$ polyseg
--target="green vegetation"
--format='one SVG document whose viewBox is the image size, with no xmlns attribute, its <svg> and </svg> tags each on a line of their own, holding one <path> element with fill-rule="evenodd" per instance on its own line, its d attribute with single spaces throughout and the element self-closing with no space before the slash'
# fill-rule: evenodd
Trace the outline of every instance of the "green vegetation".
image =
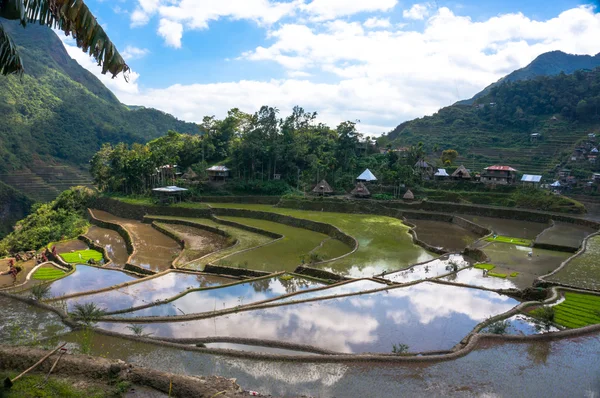
<svg viewBox="0 0 600 398">
<path fill-rule="evenodd" d="M 39 284 L 34 286 L 31 290 L 31 297 L 38 301 L 41 301 L 50 297 L 51 292 L 51 288 L 49 284 Z"/>
<path fill-rule="evenodd" d="M 488 333 L 502 335 L 507 334 L 511 326 L 511 322 L 507 320 L 502 320 L 504 321 L 497 321 L 487 326 L 483 329 L 480 331 L 483 333 Z"/>
<path fill-rule="evenodd" d="M 2 392 L 2 398 L 53 398 L 57 397 L 66 398 L 102 398 L 108 396 L 122 396 L 116 391 L 108 391 L 113 389 L 107 386 L 105 388 L 101 388 L 97 386 L 91 387 L 87 386 L 83 387 L 79 383 L 75 383 L 71 380 L 59 379 L 55 376 L 50 377 L 46 383 L 44 382 L 45 374 L 29 374 L 18 380 L 10 390 Z M 10 372 L 8 375 L 2 374 L 2 379 L 7 376 L 13 378 L 17 376 L 18 372 Z"/>
<path fill-rule="evenodd" d="M 487 275 L 491 277 L 495 277 L 504 279 L 507 278 L 507 274 L 491 272 L 487 272 L 489 273 Z"/>
<path fill-rule="evenodd" d="M 405 344 L 393 344 L 392 347 L 392 353 L 397 355 L 406 354 L 408 351 L 409 350 L 409 346 Z"/>
<path fill-rule="evenodd" d="M 554 321 L 559 324 L 569 328 L 577 328 L 600 323 L 600 296 L 569 292 L 565 292 L 565 301 L 553 307 L 555 314 Z"/>
<path fill-rule="evenodd" d="M 495 265 L 491 264 L 488 264 L 484 263 L 482 264 L 476 264 L 475 263 L 474 268 L 486 270 L 490 271 L 491 270 L 495 268 Z"/>
<path fill-rule="evenodd" d="M 88 326 L 90 326 L 97 322 L 97 320 L 103 316 L 106 311 L 100 308 L 93 302 L 81 304 L 76 304 L 74 308 L 73 316 L 81 321 Z"/>
<path fill-rule="evenodd" d="M 513 277 L 517 277 L 519 274 L 519 272 L 513 272 L 508 276 L 515 278 Z"/>
<path fill-rule="evenodd" d="M 495 237 L 490 237 L 486 238 L 486 241 L 491 242 L 496 242 L 507 243 L 522 246 L 531 246 L 532 242 L 531 240 L 527 239 L 520 238 L 516 238 L 505 236 L 497 236 Z"/>
<path fill-rule="evenodd" d="M 12 227 L 15 223 L 29 214 L 33 201 L 29 198 L 11 187 L 1 182 L 0 183 L 0 208 L 4 209 L 0 217 L 0 239 L 12 231 Z"/>
<path fill-rule="evenodd" d="M 541 306 L 531 311 L 529 314 L 530 315 L 541 320 L 541 321 L 548 322 L 553 322 L 555 319 L 555 308 L 550 306 Z"/>
<path fill-rule="evenodd" d="M 61 253 L 60 255 L 66 262 L 71 263 L 87 263 L 88 260 L 92 259 L 97 262 L 100 262 L 103 258 L 103 254 L 95 250 L 89 249 L 87 250 L 82 250 L 73 252 L 65 253 Z"/>
<path fill-rule="evenodd" d="M 0 241 L 0 257 L 10 252 L 16 252 L 30 250 L 36 250 L 43 247 L 49 242 L 74 238 L 86 231 L 89 225 L 83 215 L 90 202 L 95 196 L 95 192 L 88 188 L 80 187 L 75 187 L 64 192 L 56 199 L 49 203 L 34 206 L 32 214 L 17 223 L 13 232 Z"/>
<path fill-rule="evenodd" d="M 586 245 L 585 251 L 581 254 L 571 259 L 560 271 L 553 275 L 548 279 L 557 282 L 589 289 L 600 290 L 600 268 L 598 265 L 598 258 L 600 258 L 600 234 L 589 238 Z"/>
<path fill-rule="evenodd" d="M 65 272 L 59 269 L 52 267 L 42 267 L 37 270 L 33 274 L 32 278 L 36 280 L 47 281 L 55 280 L 64 276 Z"/>
</svg>

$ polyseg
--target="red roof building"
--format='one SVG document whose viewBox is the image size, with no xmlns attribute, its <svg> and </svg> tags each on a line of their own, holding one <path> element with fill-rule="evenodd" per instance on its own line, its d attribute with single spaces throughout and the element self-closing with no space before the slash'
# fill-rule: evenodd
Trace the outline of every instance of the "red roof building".
<svg viewBox="0 0 600 398">
<path fill-rule="evenodd" d="M 481 175 L 481 181 L 487 184 L 493 184 L 506 185 L 511 184 L 516 182 L 516 176 L 517 170 L 509 166 L 499 165 L 494 165 L 484 169 L 484 171 Z"/>
</svg>

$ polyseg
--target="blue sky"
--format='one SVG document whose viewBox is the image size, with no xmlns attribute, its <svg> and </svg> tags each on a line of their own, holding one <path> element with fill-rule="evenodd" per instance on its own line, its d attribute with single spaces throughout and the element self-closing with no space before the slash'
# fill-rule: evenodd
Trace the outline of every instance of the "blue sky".
<svg viewBox="0 0 600 398">
<path fill-rule="evenodd" d="M 344 120 L 361 120 L 360 127 L 366 134 L 379 135 L 405 120 L 433 113 L 441 107 L 470 96 L 514 69 L 525 66 L 539 54 L 553 50 L 584 54 L 600 53 L 600 16 L 593 7 L 577 1 L 441 1 L 419 2 L 392 0 L 130 0 L 87 0 L 88 4 L 133 69 L 130 82 L 101 78 L 124 103 L 152 106 L 189 121 L 200 121 L 204 115 L 224 116 L 229 108 L 238 107 L 247 112 L 254 112 L 263 104 L 277 106 L 285 114 L 296 104 L 319 113 L 321 120 L 333 126 Z M 64 43 L 72 57 L 98 76 L 98 69 L 65 39 Z"/>
</svg>

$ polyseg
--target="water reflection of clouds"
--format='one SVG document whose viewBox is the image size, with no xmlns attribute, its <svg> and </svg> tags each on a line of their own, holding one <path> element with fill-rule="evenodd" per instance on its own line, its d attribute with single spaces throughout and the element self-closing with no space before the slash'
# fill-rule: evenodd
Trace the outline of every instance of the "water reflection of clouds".
<svg viewBox="0 0 600 398">
<path fill-rule="evenodd" d="M 460 271 L 455 275 L 448 276 L 442 279 L 447 281 L 469 285 L 484 287 L 492 289 L 503 289 L 516 288 L 516 286 L 509 278 L 500 278 L 488 276 L 484 276 L 483 270 L 475 268 L 468 268 Z"/>
<path fill-rule="evenodd" d="M 518 301 L 490 292 L 437 284 L 427 282 L 408 287 L 357 296 L 290 305 L 260 310 L 246 311 L 225 316 L 182 323 L 160 324 L 149 324 L 147 331 L 157 336 L 196 338 L 214 336 L 242 337 L 285 341 L 316 346 L 327 349 L 342 352 L 390 352 L 392 343 L 401 342 L 410 346 L 412 351 L 449 349 L 467 334 L 474 326 L 490 316 L 508 311 L 516 305 Z M 126 330 L 119 324 L 104 324 L 105 328 Z M 206 304 L 196 303 L 196 308 Z"/>
</svg>

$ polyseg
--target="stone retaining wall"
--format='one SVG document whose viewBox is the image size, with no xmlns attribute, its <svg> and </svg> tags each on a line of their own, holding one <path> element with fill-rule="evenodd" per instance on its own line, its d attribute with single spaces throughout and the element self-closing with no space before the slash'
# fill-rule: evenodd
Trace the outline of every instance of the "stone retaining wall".
<svg viewBox="0 0 600 398">
<path fill-rule="evenodd" d="M 206 203 L 229 203 L 252 204 L 268 204 L 273 205 L 277 204 L 280 200 L 280 196 L 201 196 L 199 201 Z"/>
<path fill-rule="evenodd" d="M 306 266 L 302 265 L 297 267 L 294 273 L 301 275 L 305 275 L 323 280 L 346 281 L 353 279 L 348 277 L 347 277 L 320 269 L 313 268 Z"/>
<path fill-rule="evenodd" d="M 452 217 L 452 223 L 453 223 L 477 235 L 481 237 L 492 234 L 491 230 L 475 223 L 458 216 Z"/>
<path fill-rule="evenodd" d="M 162 218 L 159 216 L 150 215 L 146 215 L 144 218 L 144 222 L 151 222 L 149 223 L 157 222 L 161 222 L 167 224 L 173 224 L 182 225 L 205 230 L 212 233 L 228 238 L 232 238 L 232 235 L 225 231 L 218 228 L 187 220 L 175 219 L 170 219 Z M 210 219 L 213 220 L 212 216 Z"/>
<path fill-rule="evenodd" d="M 203 270 L 205 273 L 209 273 L 225 275 L 232 275 L 242 277 L 258 277 L 267 276 L 273 274 L 270 272 L 247 269 L 230 267 L 211 264 L 207 264 Z"/>
<path fill-rule="evenodd" d="M 549 250 L 556 251 L 572 253 L 576 253 L 579 249 L 579 247 L 565 246 L 546 243 L 537 243 L 533 242 L 533 248 Z"/>
<path fill-rule="evenodd" d="M 206 218 L 211 216 L 211 209 L 199 209 L 179 207 L 169 206 L 152 206 L 126 203 L 118 200 L 106 197 L 98 197 L 91 206 L 91 207 L 106 211 L 119 217 L 138 220 L 142 220 L 145 215 L 148 214 L 168 216 Z"/>
</svg>

